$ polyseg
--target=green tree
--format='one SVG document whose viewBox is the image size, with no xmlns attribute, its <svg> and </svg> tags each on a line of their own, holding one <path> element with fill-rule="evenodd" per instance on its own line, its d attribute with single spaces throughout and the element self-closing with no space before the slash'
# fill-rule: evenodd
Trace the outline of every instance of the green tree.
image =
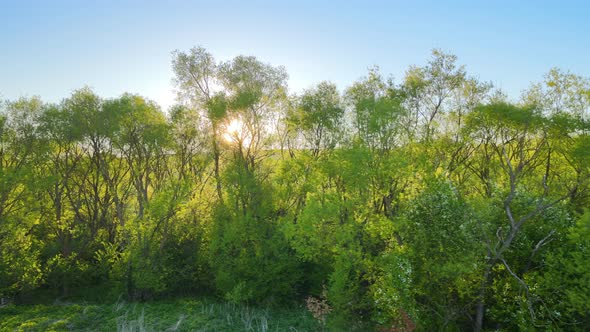
<svg viewBox="0 0 590 332">
<path fill-rule="evenodd" d="M 432 50 L 432 57 L 426 66 L 422 67 L 411 67 L 406 73 L 404 80 L 403 87 L 408 97 L 408 108 L 410 112 L 412 121 L 407 124 L 411 130 L 419 131 L 420 137 L 424 142 L 429 142 L 435 138 L 439 119 L 452 110 L 450 104 L 454 93 L 463 86 L 466 76 L 464 66 L 457 66 L 457 56 L 437 49 Z"/>
<path fill-rule="evenodd" d="M 42 271 L 39 259 L 40 254 L 39 245 L 32 235 L 33 230 L 40 221 L 39 206 L 37 199 L 39 191 L 45 186 L 44 176 L 36 171 L 35 165 L 43 159 L 44 143 L 39 132 L 39 118 L 46 107 L 38 97 L 28 98 L 22 98 L 16 101 L 3 104 L 0 110 L 0 257 L 0 297 L 19 295 L 23 291 L 34 288 L 39 285 L 42 275 Z"/>
<path fill-rule="evenodd" d="M 298 99 L 297 105 L 292 109 L 288 116 L 287 120 L 294 129 L 302 135 L 304 143 L 299 147 L 303 149 L 309 149 L 313 158 L 318 158 L 320 153 L 324 153 L 333 150 L 342 138 L 344 122 L 344 111 L 338 90 L 334 84 L 327 82 L 322 82 L 312 89 L 306 91 Z"/>
</svg>

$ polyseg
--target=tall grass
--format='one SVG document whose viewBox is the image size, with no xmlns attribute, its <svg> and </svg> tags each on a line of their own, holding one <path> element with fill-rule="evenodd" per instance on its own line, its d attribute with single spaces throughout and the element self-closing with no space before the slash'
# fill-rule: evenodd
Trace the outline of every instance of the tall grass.
<svg viewBox="0 0 590 332">
<path fill-rule="evenodd" d="M 118 332 L 141 332 L 164 331 L 245 331 L 258 332 L 289 331 L 294 332 L 315 330 L 317 326 L 309 314 L 301 311 L 300 316 L 288 321 L 281 317 L 273 317 L 273 312 L 267 308 L 257 308 L 245 305 L 239 305 L 231 303 L 214 303 L 200 302 L 192 306 L 179 306 L 178 309 L 185 308 L 187 312 L 175 311 L 176 317 L 174 324 L 170 324 L 170 312 L 166 310 L 157 312 L 151 311 L 146 315 L 146 309 L 150 304 L 139 305 L 135 304 L 128 304 L 122 301 L 118 301 L 113 306 L 113 312 L 117 314 L 116 327 Z M 296 321 L 309 326 L 304 328 L 291 323 Z"/>
<path fill-rule="evenodd" d="M 130 303 L 120 300 L 107 304 L 74 303 L 58 301 L 34 305 L 18 305 L 10 304 L 0 307 L 0 331 L 111 331 L 129 332 L 176 331 L 238 331 L 269 332 L 286 331 L 290 332 L 319 331 L 322 327 L 303 306 L 284 308 L 265 308 L 199 299 L 178 299 L 167 301 L 158 301 L 142 303 Z"/>
</svg>

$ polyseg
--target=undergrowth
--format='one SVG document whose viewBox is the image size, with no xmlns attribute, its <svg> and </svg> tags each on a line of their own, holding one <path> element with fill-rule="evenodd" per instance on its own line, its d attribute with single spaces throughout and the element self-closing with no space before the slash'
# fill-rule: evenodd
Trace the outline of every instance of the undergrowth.
<svg viewBox="0 0 590 332">
<path fill-rule="evenodd" d="M 303 307 L 286 309 L 274 309 L 253 307 L 205 300 L 186 299 L 166 302 L 130 303 L 119 301 L 113 304 L 105 305 L 73 303 L 55 303 L 51 305 L 8 305 L 0 308 L 0 331 L 108 331 L 131 332 L 171 331 L 253 331 L 259 332 L 286 331 L 296 332 L 301 331 L 315 331 L 321 328 L 312 316 Z"/>
</svg>

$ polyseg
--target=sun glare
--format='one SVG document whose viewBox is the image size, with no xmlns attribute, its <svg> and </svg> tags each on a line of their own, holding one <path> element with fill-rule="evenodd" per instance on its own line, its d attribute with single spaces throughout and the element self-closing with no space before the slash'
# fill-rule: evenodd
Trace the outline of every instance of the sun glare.
<svg viewBox="0 0 590 332">
<path fill-rule="evenodd" d="M 242 120 L 238 118 L 234 118 L 225 125 L 225 131 L 223 135 L 224 140 L 229 143 L 236 143 L 247 144 L 247 138 L 245 134 L 244 124 Z"/>
</svg>

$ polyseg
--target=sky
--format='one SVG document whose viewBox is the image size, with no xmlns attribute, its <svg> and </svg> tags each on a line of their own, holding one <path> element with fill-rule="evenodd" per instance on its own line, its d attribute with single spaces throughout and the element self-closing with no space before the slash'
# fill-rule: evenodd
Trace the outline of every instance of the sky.
<svg viewBox="0 0 590 332">
<path fill-rule="evenodd" d="M 137 93 L 157 102 L 166 110 L 175 100 L 171 63 L 173 50 L 187 51 L 194 46 L 203 46 L 219 60 L 224 61 L 239 55 L 253 55 L 264 62 L 284 66 L 289 74 L 289 87 L 292 92 L 299 92 L 325 80 L 332 81 L 343 89 L 367 73 L 368 68 L 377 64 L 385 75 L 392 75 L 398 83 L 410 65 L 425 65 L 434 47 L 456 54 L 469 74 L 492 83 L 515 100 L 533 82 L 541 81 L 550 68 L 557 67 L 590 78 L 590 1 L 344 1 L 254 1 L 122 1 L 60 1 L 0 0 L 0 100 L 37 95 L 47 102 L 59 102 L 77 88 L 88 86 L 104 98 L 114 98 L 125 92 Z"/>
</svg>

